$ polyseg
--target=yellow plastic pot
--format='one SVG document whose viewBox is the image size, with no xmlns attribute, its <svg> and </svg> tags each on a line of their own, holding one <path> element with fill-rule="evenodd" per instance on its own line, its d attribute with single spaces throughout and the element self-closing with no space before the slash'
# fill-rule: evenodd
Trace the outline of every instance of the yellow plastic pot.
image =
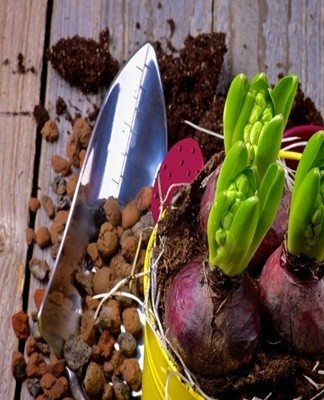
<svg viewBox="0 0 324 400">
<path fill-rule="evenodd" d="M 157 336 L 148 323 L 146 323 L 144 329 L 144 362 L 142 384 L 142 400 L 162 400 L 166 399 L 171 400 L 203 400 L 204 398 L 200 395 L 189 385 L 181 381 L 180 377 L 176 374 L 177 368 L 170 359 L 161 344 Z M 149 271 L 150 253 L 154 242 L 155 232 L 154 230 L 148 245 L 146 254 L 144 270 Z M 147 277 L 144 281 L 144 290 L 147 290 Z"/>
</svg>

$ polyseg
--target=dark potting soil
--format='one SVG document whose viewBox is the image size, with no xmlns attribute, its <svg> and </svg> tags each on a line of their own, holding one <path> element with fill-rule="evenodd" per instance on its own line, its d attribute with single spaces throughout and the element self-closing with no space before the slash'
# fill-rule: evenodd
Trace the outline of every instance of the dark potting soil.
<svg viewBox="0 0 324 400">
<path fill-rule="evenodd" d="M 205 393 L 220 400 L 241 400 L 245 398 L 251 399 L 255 396 L 263 400 L 271 392 L 271 399 L 282 400 L 300 398 L 309 399 L 317 394 L 318 390 L 308 382 L 307 377 L 318 383 L 324 384 L 324 377 L 317 372 L 324 368 L 324 356 L 312 357 L 304 357 L 292 355 L 281 347 L 277 339 L 266 329 L 268 337 L 261 342 L 257 353 L 251 365 L 237 372 L 236 374 L 211 380 L 198 376 L 198 382 Z M 200 254 L 206 254 L 207 244 L 205 234 L 200 231 L 198 217 L 200 201 L 204 188 L 202 182 L 215 168 L 223 158 L 223 154 L 219 153 L 212 157 L 192 184 L 183 190 L 172 206 L 168 208 L 164 218 L 158 225 L 157 238 L 158 246 L 153 250 L 156 257 L 163 250 L 158 266 L 157 282 L 160 292 L 159 312 L 163 322 L 165 289 L 179 269 Z M 318 368 L 314 370 L 315 362 L 319 362 Z M 159 242 L 159 238 L 163 238 L 163 243 Z"/>
</svg>

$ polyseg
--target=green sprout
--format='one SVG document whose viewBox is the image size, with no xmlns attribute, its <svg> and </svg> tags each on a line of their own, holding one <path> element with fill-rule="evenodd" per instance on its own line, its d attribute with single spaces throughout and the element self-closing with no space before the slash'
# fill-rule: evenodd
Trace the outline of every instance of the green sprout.
<svg viewBox="0 0 324 400">
<path fill-rule="evenodd" d="M 287 121 L 295 96 L 298 84 L 298 77 L 293 74 L 288 75 L 280 79 L 273 88 L 270 87 L 266 76 L 263 72 L 254 76 L 250 83 L 246 75 L 242 73 L 235 76 L 230 86 L 225 103 L 223 119 L 224 139 L 225 155 L 235 143 L 241 140 L 246 144 L 249 158 L 249 163 L 256 165 L 260 176 L 262 178 L 270 164 L 276 161 L 280 149 L 283 131 Z"/>
<path fill-rule="evenodd" d="M 309 140 L 304 150 L 296 172 L 289 215 L 287 238 L 287 250 L 292 254 L 297 255 L 304 255 L 310 258 L 314 258 L 319 262 L 324 262 L 324 131 L 318 131 Z"/>
<path fill-rule="evenodd" d="M 249 164 L 248 148 L 244 142 L 238 141 L 231 147 L 224 160 L 217 183 L 214 202 L 208 218 L 207 231 L 210 265 L 219 267 L 227 276 L 235 276 L 244 271 L 272 223 L 278 210 L 283 192 L 285 176 L 283 167 L 276 163 L 271 163 L 268 167 L 261 182 L 256 166 Z"/>
</svg>

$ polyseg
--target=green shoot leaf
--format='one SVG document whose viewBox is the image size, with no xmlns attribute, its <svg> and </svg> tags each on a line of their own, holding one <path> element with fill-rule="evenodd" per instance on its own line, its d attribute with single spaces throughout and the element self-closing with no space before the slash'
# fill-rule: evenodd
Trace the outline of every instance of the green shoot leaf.
<svg viewBox="0 0 324 400">
<path fill-rule="evenodd" d="M 304 255 L 310 258 L 314 258 L 319 262 L 324 262 L 324 160 L 324 131 L 319 131 L 313 135 L 307 144 L 304 150 L 296 172 L 296 178 L 293 190 L 290 210 L 288 223 L 287 242 L 287 248 L 289 252 L 295 255 Z"/>
</svg>

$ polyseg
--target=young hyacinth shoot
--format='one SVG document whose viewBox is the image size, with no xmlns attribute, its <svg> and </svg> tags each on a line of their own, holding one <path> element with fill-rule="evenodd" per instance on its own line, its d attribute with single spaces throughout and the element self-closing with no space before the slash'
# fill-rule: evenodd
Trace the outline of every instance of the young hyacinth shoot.
<svg viewBox="0 0 324 400">
<path fill-rule="evenodd" d="M 259 282 L 261 299 L 266 314 L 271 322 L 272 326 L 283 343 L 291 350 L 299 354 L 314 354 L 319 355 L 324 353 L 324 220 L 324 131 L 319 131 L 312 136 L 306 145 L 297 169 L 295 179 L 289 215 L 288 228 L 286 241 L 271 255 L 263 269 Z"/>
<path fill-rule="evenodd" d="M 190 370 L 203 376 L 212 377 L 232 373 L 242 366 L 250 363 L 258 345 L 261 332 L 261 319 L 258 299 L 248 274 L 242 274 L 254 252 L 273 220 L 280 202 L 284 185 L 284 169 L 276 163 L 270 164 L 261 181 L 256 167 L 250 164 L 247 146 L 241 141 L 237 141 L 229 150 L 222 165 L 216 189 L 215 200 L 208 219 L 208 236 L 209 254 L 202 254 L 181 268 L 167 289 L 165 300 L 165 322 L 167 338 Z M 221 276 L 221 284 L 216 278 Z M 239 276 L 232 281 L 232 276 Z M 223 287 L 227 287 L 226 294 Z"/>
<path fill-rule="evenodd" d="M 232 146 L 225 159 L 218 178 L 214 203 L 209 215 L 207 229 L 209 252 L 209 265 L 218 266 L 226 275 L 231 277 L 240 274 L 245 269 L 272 223 L 279 207 L 283 192 L 284 184 L 284 171 L 282 167 L 275 163 L 270 164 L 260 184 L 256 167 L 249 164 L 248 150 L 244 143 L 239 141 Z"/>
<path fill-rule="evenodd" d="M 235 76 L 230 86 L 225 102 L 223 120 L 224 140 L 225 154 L 238 141 L 243 141 L 247 146 L 249 157 L 249 163 L 255 165 L 259 172 L 260 178 L 262 178 L 269 164 L 273 163 L 277 159 L 281 144 L 283 131 L 288 119 L 295 96 L 298 84 L 298 77 L 293 74 L 287 75 L 280 79 L 275 86 L 271 88 L 264 73 L 260 73 L 254 76 L 250 83 L 246 75 L 241 73 Z"/>
<path fill-rule="evenodd" d="M 248 164 L 256 167 L 260 179 L 262 179 L 269 165 L 277 160 L 280 148 L 284 129 L 296 94 L 298 83 L 298 78 L 294 73 L 281 78 L 273 88 L 269 85 L 266 75 L 262 73 L 256 74 L 250 82 L 245 74 L 241 73 L 235 76 L 230 86 L 225 103 L 223 121 L 225 154 L 227 154 L 233 145 L 238 141 L 244 141 L 248 151 Z M 290 191 L 286 187 L 276 218 L 260 245 L 257 249 L 249 265 L 253 271 L 259 270 L 268 257 L 282 241 L 287 228 L 287 222 L 288 206 L 290 202 Z M 199 215 L 201 229 L 206 232 L 209 213 L 214 200 L 216 182 L 218 178 L 220 167 L 214 172 L 209 179 L 202 199 L 200 217 Z"/>
</svg>

